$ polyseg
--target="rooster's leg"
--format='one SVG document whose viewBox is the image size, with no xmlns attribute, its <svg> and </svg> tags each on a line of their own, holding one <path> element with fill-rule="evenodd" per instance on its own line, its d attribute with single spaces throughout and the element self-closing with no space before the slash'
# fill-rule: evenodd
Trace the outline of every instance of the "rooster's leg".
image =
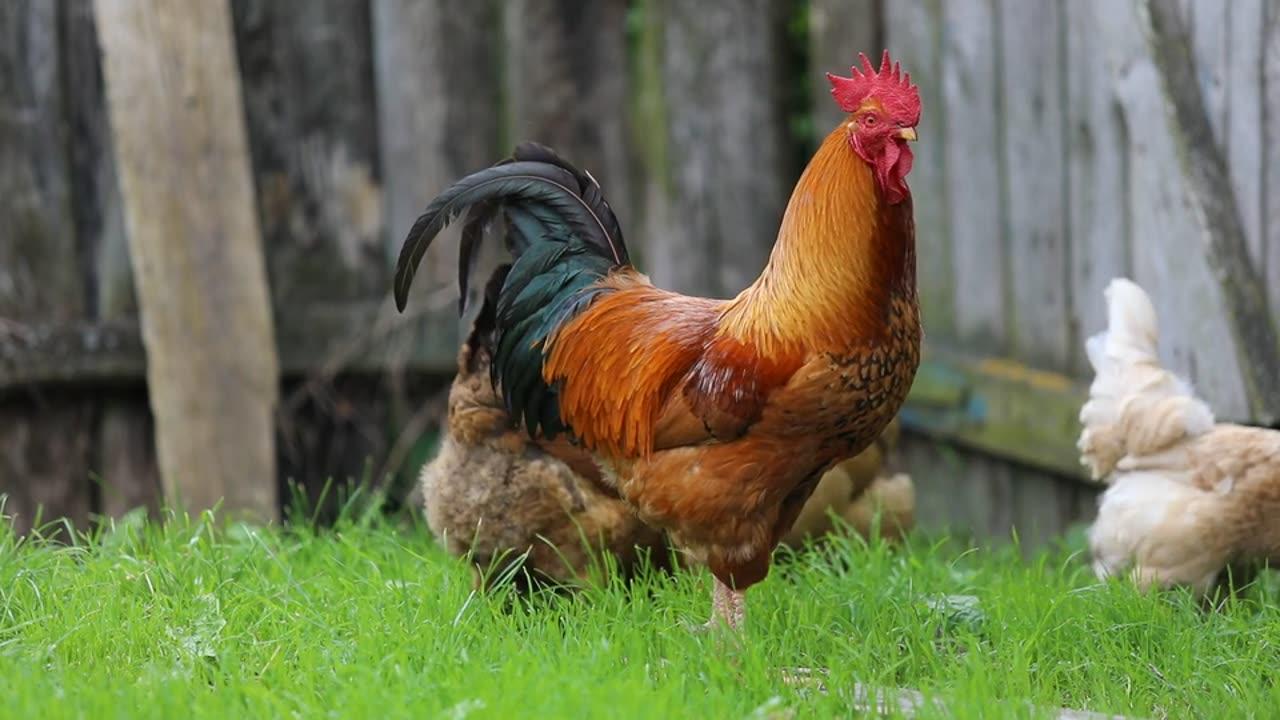
<svg viewBox="0 0 1280 720">
<path fill-rule="evenodd" d="M 740 629 L 745 617 L 745 592 L 731 588 L 716 578 L 713 593 L 713 614 L 706 627 L 714 627 L 718 622 L 722 622 L 731 629 L 736 631 Z"/>
</svg>

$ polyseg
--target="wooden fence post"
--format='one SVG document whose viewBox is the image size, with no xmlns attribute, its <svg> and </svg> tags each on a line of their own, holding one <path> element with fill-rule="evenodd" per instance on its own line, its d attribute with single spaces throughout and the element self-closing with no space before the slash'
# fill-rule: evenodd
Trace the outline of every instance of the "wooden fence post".
<svg viewBox="0 0 1280 720">
<path fill-rule="evenodd" d="M 156 446 L 167 501 L 197 512 L 223 501 L 226 514 L 270 521 L 278 515 L 275 467 L 274 409 L 278 394 L 278 364 L 246 136 L 239 75 L 234 49 L 230 8 L 226 0 L 178 4 L 163 0 L 96 0 L 95 9 L 103 52 L 109 116 L 115 144 L 132 266 L 139 298 L 151 404 L 156 421 Z"/>
</svg>

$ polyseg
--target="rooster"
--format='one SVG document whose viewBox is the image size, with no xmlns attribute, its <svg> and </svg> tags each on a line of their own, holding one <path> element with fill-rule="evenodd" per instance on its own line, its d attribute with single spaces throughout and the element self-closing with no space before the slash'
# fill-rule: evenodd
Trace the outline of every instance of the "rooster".
<svg viewBox="0 0 1280 720">
<path fill-rule="evenodd" d="M 1114 279 L 1105 291 L 1109 329 L 1089 339 L 1085 348 L 1096 375 L 1080 415 L 1083 429 L 1078 442 L 1082 462 L 1095 478 L 1110 485 L 1100 498 L 1098 515 L 1088 534 L 1095 573 L 1101 578 L 1126 574 L 1142 588 L 1184 586 L 1201 597 L 1211 590 L 1225 567 L 1280 560 L 1280 432 L 1216 422 L 1210 407 L 1195 395 L 1190 385 L 1161 366 L 1157 353 L 1158 330 L 1155 310 L 1147 294 L 1131 280 Z"/>
<path fill-rule="evenodd" d="M 398 260 L 394 288 L 397 307 L 403 310 L 416 268 L 432 239 L 468 207 L 462 234 L 459 281 L 463 304 L 477 244 L 489 219 L 502 215 L 507 247 L 514 259 L 498 293 L 492 371 L 511 416 L 538 442 L 550 442 L 565 432 L 592 456 L 608 482 L 645 522 L 668 532 L 673 542 L 709 568 L 715 579 L 710 627 L 720 621 L 737 630 L 745 618 L 745 590 L 767 577 L 773 549 L 789 529 L 824 471 L 870 444 L 900 409 L 918 368 L 921 337 L 912 202 L 907 180 L 921 107 L 918 91 L 885 52 L 878 71 L 864 55 L 850 78 L 828 74 L 834 99 L 848 115 L 824 140 L 795 186 L 767 265 L 755 282 L 729 301 L 692 297 L 659 289 L 631 265 L 618 223 L 595 180 L 542 146 L 522 143 L 510 159 L 461 179 L 435 198 L 409 232 Z"/>
<path fill-rule="evenodd" d="M 500 270 L 491 278 L 486 299 L 458 353 L 458 372 L 449 391 L 446 431 L 438 454 L 422 468 L 418 487 L 429 528 L 446 552 L 471 561 L 478 589 L 487 587 L 493 575 L 510 575 L 519 587 L 572 586 L 591 580 L 607 554 L 623 577 L 632 576 L 645 556 L 656 569 L 671 569 L 664 534 L 642 523 L 612 488 L 605 485 L 588 452 L 561 441 L 536 443 L 519 428 L 513 428 L 498 389 L 491 382 L 488 346 L 494 327 L 496 294 L 506 273 Z M 876 529 L 885 540 L 898 540 L 913 526 L 914 488 L 907 474 L 886 475 L 884 465 L 900 429 L 896 420 L 863 453 L 839 463 L 823 476 L 782 543 L 797 548 L 834 530 L 833 516 L 841 518 L 863 537 L 870 538 Z"/>
</svg>

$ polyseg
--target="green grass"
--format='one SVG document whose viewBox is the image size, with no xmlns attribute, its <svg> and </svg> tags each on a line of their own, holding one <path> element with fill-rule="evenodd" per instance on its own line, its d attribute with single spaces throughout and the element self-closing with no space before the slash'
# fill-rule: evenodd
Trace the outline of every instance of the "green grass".
<svg viewBox="0 0 1280 720">
<path fill-rule="evenodd" d="M 1124 584 L 1096 585 L 1080 558 L 1060 549 L 1025 561 L 1014 549 L 961 551 L 955 544 L 915 538 L 905 550 L 838 538 L 828 551 L 784 558 L 767 581 L 751 591 L 746 636 L 739 642 L 685 630 L 710 610 L 706 573 L 647 574 L 629 588 L 618 581 L 568 597 L 545 593 L 517 603 L 502 589 L 490 597 L 473 595 L 469 570 L 436 549 L 423 527 L 397 527 L 384 520 L 344 520 L 331 531 L 258 529 L 176 517 L 163 524 L 122 522 L 65 546 L 18 538 L 0 528 L 0 692 L 6 717 L 430 717 L 457 718 L 555 717 L 849 717 L 855 681 L 879 687 L 914 687 L 947 699 L 954 717 L 1033 717 L 1026 702 L 1155 717 L 1270 717 L 1280 698 L 1272 675 L 1280 665 L 1280 618 L 1275 585 L 1253 586 L 1219 613 L 1204 613 L 1185 595 L 1142 596 Z M 795 667 L 825 668 L 825 690 L 786 685 L 782 671 Z"/>
</svg>

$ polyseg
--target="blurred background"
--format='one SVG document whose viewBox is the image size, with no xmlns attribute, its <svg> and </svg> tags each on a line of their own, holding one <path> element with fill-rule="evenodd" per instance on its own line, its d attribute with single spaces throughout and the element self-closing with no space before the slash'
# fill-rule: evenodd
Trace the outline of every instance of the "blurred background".
<svg viewBox="0 0 1280 720">
<path fill-rule="evenodd" d="M 458 343 L 453 235 L 436 242 L 403 316 L 389 305 L 390 274 L 405 233 L 426 202 L 456 177 L 495 162 L 523 138 L 550 144 L 601 180 L 639 265 L 664 287 L 722 297 L 738 292 L 762 268 L 791 188 L 812 148 L 840 119 L 823 77 L 887 46 L 921 88 L 924 110 L 913 175 L 927 354 L 906 410 L 899 463 L 915 477 L 919 523 L 1038 543 L 1091 516 L 1096 491 L 1076 461 L 1077 414 L 1091 375 L 1082 343 L 1105 325 L 1102 289 L 1116 275 L 1132 276 L 1152 294 L 1162 318 L 1162 354 L 1227 419 L 1271 425 L 1280 415 L 1273 315 L 1280 310 L 1280 0 L 701 0 L 208 0 L 6 0 L 0 4 L 0 493 L 21 529 L 63 517 L 80 526 L 139 507 L 213 505 L 271 520 L 302 495 L 321 518 L 335 508 L 335 485 L 367 484 L 384 492 L 388 512 L 411 506 L 415 473 L 434 450 Z"/>
</svg>

